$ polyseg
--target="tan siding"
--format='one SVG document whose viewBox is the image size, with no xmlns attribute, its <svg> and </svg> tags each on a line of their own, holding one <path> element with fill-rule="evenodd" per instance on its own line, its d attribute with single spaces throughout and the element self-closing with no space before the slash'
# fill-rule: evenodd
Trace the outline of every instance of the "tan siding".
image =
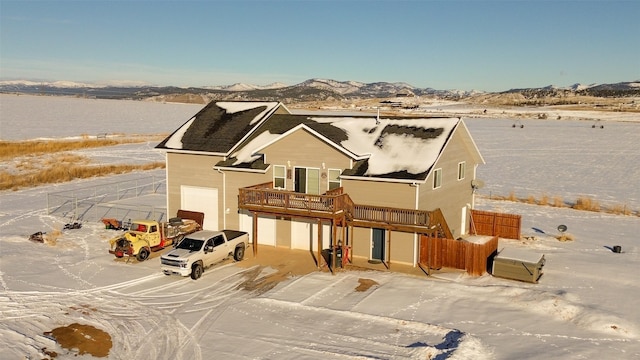
<svg viewBox="0 0 640 360">
<path fill-rule="evenodd" d="M 282 106 L 278 106 L 278 107 L 274 113 L 275 114 L 290 114 L 290 112 L 289 112 Z"/>
<path fill-rule="evenodd" d="M 180 207 L 181 201 L 181 185 L 217 188 L 219 193 L 218 216 L 219 227 L 225 227 L 229 229 L 239 229 L 239 225 L 237 197 L 239 188 L 271 181 L 271 176 L 267 174 L 229 171 L 223 171 L 226 178 L 225 184 L 223 184 L 223 174 L 212 168 L 222 157 L 187 154 L 167 153 L 168 167 L 168 207 L 169 214 L 175 214 Z"/>
<path fill-rule="evenodd" d="M 226 216 L 226 229 L 239 229 L 238 204 L 238 200 L 239 188 L 241 188 L 268 182 L 272 180 L 271 176 L 268 174 L 249 172 L 233 171 L 225 170 L 224 173 L 226 178 L 225 201 L 228 214 L 220 213 Z M 220 219 L 220 225 L 224 224 L 223 219 Z"/>
<path fill-rule="evenodd" d="M 354 257 L 358 257 L 368 259 L 370 258 L 371 248 L 371 229 L 367 228 L 362 228 L 356 227 L 353 228 L 352 243 L 352 253 Z"/>
<path fill-rule="evenodd" d="M 277 218 L 276 223 L 276 246 L 281 247 L 291 248 L 291 241 L 292 233 L 291 229 L 292 227 L 290 218 Z"/>
<path fill-rule="evenodd" d="M 223 158 L 216 156 L 210 156 L 187 154 L 183 154 L 167 152 L 167 190 L 168 214 L 175 214 L 180 209 L 181 201 L 181 185 L 215 188 L 219 189 L 219 194 L 222 194 L 222 177 L 213 170 L 213 166 Z M 222 210 L 220 206 L 218 214 L 222 214 Z M 220 219 L 218 224 L 223 224 Z"/>
<path fill-rule="evenodd" d="M 408 265 L 413 265 L 414 259 L 414 233 L 399 232 L 393 231 L 391 233 L 387 232 L 387 257 L 390 257 L 391 263 L 400 263 Z M 390 253 L 388 252 L 390 247 Z"/>
<path fill-rule="evenodd" d="M 392 231 L 385 233 L 385 257 L 391 261 L 391 263 L 410 265 L 411 267 L 414 263 L 414 233 Z M 354 227 L 351 249 L 353 256 L 357 258 L 370 259 L 372 240 L 372 232 L 370 228 Z"/>
<path fill-rule="evenodd" d="M 342 184 L 346 193 L 348 193 L 355 204 L 382 206 L 391 207 L 415 209 L 416 203 L 416 189 L 409 184 L 405 183 L 396 183 L 372 181 L 350 180 L 343 180 Z"/>
<path fill-rule="evenodd" d="M 307 167 L 320 169 L 320 193 L 326 192 L 328 188 L 327 173 L 328 169 L 344 169 L 350 167 L 350 162 L 347 156 L 305 130 L 299 129 L 281 140 L 267 147 L 261 152 L 265 154 L 265 161 L 270 164 L 287 166 L 287 173 L 286 186 L 287 190 L 294 190 L 292 171 L 295 167 Z M 270 176 L 273 176 L 271 169 Z"/>
<path fill-rule="evenodd" d="M 442 186 L 437 189 L 433 189 L 433 171 L 428 177 L 425 184 L 421 184 L 419 194 L 419 208 L 425 210 L 441 209 L 455 239 L 468 231 L 469 221 L 466 222 L 467 229 L 461 229 L 461 220 L 462 208 L 468 204 L 472 204 L 473 198 L 471 184 L 474 174 L 475 163 L 470 151 L 465 145 L 461 134 L 457 130 L 453 135 L 450 142 L 433 169 L 442 168 Z M 462 161 L 466 161 L 466 174 L 463 180 L 457 180 L 458 172 L 458 163 Z"/>
</svg>

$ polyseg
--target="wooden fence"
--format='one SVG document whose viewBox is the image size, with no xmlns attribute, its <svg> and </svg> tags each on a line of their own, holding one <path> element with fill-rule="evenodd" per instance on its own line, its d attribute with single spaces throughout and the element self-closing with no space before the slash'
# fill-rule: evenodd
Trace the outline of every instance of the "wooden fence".
<svg viewBox="0 0 640 360">
<path fill-rule="evenodd" d="M 487 235 L 510 239 L 520 239 L 521 235 L 521 215 L 500 213 L 476 210 L 471 210 L 471 224 L 470 233 L 480 235 Z"/>
<path fill-rule="evenodd" d="M 420 244 L 420 265 L 433 269 L 438 269 L 444 267 L 460 269 L 464 270 L 469 274 L 473 276 L 480 276 L 487 271 L 488 260 L 497 249 L 498 245 L 498 237 L 494 236 L 485 242 L 477 243 L 464 240 L 460 240 L 432 237 L 422 234 Z"/>
</svg>

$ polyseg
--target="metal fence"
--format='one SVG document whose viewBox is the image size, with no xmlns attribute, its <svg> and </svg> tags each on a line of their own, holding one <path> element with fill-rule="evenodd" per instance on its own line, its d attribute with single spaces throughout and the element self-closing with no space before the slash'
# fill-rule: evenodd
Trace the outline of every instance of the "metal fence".
<svg viewBox="0 0 640 360">
<path fill-rule="evenodd" d="M 160 221 L 167 220 L 166 195 L 166 178 L 152 177 L 109 183 L 47 194 L 47 214 L 59 216 L 77 221 L 99 221 L 103 218 L 114 218 L 120 221 L 127 221 L 131 219 L 152 219 Z"/>
</svg>

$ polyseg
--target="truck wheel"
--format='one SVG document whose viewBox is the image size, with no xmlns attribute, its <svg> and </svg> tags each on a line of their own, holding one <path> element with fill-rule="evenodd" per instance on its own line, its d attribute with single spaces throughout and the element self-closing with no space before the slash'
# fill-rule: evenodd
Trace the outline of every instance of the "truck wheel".
<svg viewBox="0 0 640 360">
<path fill-rule="evenodd" d="M 141 262 L 144 261 L 149 258 L 150 253 L 148 249 L 146 248 L 141 248 L 139 251 L 139 252 L 136 257 L 137 260 Z"/>
<path fill-rule="evenodd" d="M 245 249 L 244 246 L 237 246 L 234 253 L 234 259 L 237 261 L 241 261 L 244 257 L 244 253 Z"/>
<path fill-rule="evenodd" d="M 203 269 L 201 264 L 197 263 L 192 266 L 191 278 L 195 280 L 196 280 L 201 277 L 202 273 L 203 273 Z"/>
</svg>

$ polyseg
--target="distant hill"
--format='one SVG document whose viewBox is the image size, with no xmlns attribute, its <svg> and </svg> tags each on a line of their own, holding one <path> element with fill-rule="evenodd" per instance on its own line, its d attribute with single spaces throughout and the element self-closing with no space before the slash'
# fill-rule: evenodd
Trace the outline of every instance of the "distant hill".
<svg viewBox="0 0 640 360">
<path fill-rule="evenodd" d="M 527 106 L 552 105 L 570 105 L 590 103 L 596 105 L 606 100 L 610 103 L 613 99 L 628 98 L 635 98 L 640 97 L 640 81 L 624 82 L 612 84 L 595 84 L 587 85 L 577 84 L 567 87 L 562 87 L 550 86 L 539 88 L 512 89 L 504 92 L 476 94 L 465 98 L 464 100 L 472 103 L 481 104 Z M 634 99 L 629 100 L 633 102 Z"/>
<path fill-rule="evenodd" d="M 227 86 L 193 87 L 188 88 L 169 86 L 164 87 L 127 85 L 115 86 L 97 85 L 67 82 L 0 81 L 0 93 L 14 93 L 67 96 L 108 99 L 132 99 L 136 100 L 153 99 L 162 101 L 193 102 L 203 103 L 213 100 L 278 100 L 286 103 L 310 101 L 317 101 L 419 96 L 437 99 L 487 101 L 487 99 L 521 99 L 525 102 L 549 97 L 560 98 L 580 96 L 603 97 L 631 97 L 640 96 L 640 81 L 611 84 L 573 85 L 569 87 L 561 87 L 549 86 L 541 88 L 513 89 L 504 92 L 488 93 L 479 91 L 439 90 L 428 88 L 417 88 L 409 84 L 400 82 L 396 83 L 381 82 L 367 83 L 352 81 L 339 81 L 327 79 L 310 79 L 298 84 L 290 86 L 281 83 L 259 86 L 239 83 Z"/>
</svg>

